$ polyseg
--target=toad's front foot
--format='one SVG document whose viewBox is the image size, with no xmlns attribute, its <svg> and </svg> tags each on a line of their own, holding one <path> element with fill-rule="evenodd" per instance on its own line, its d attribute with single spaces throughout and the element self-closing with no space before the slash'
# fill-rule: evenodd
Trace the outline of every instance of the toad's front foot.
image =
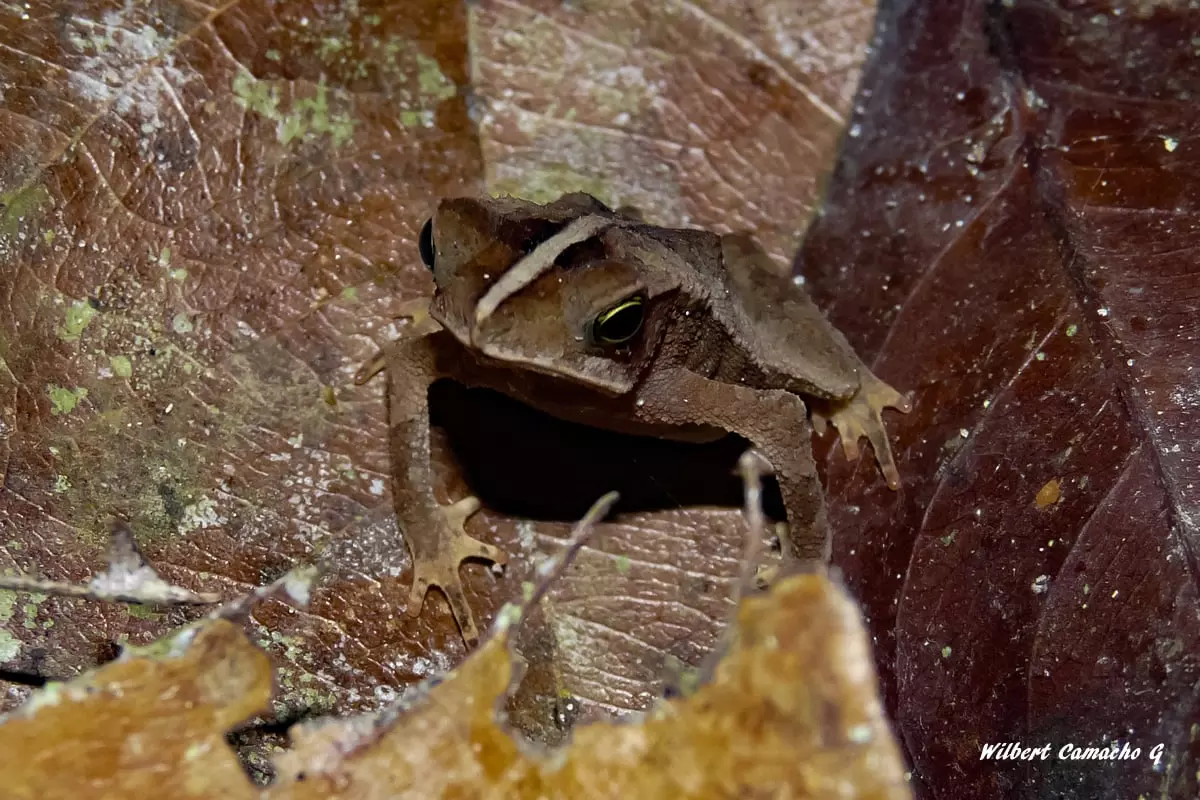
<svg viewBox="0 0 1200 800">
<path fill-rule="evenodd" d="M 900 478 L 890 446 L 881 414 L 885 408 L 893 408 L 905 414 L 912 410 L 911 400 L 901 394 L 863 367 L 860 390 L 850 399 L 842 404 L 825 406 L 814 403 L 811 414 L 814 425 L 818 433 L 824 433 L 824 424 L 827 420 L 837 429 L 844 453 L 849 460 L 855 460 L 858 456 L 858 440 L 864 436 L 868 439 L 874 450 L 877 461 L 890 489 L 899 489 Z"/>
<path fill-rule="evenodd" d="M 474 558 L 501 564 L 506 563 L 507 557 L 502 550 L 474 539 L 466 533 L 464 527 L 466 520 L 480 508 L 480 501 L 472 496 L 440 508 L 443 516 L 439 521 L 437 535 L 428 540 L 433 546 L 421 547 L 414 545 L 415 535 L 409 539 L 413 557 L 413 583 L 406 611 L 411 618 L 419 615 L 428 589 L 432 586 L 438 587 L 447 598 L 465 641 L 472 646 L 479 640 L 478 629 L 465 595 L 459 571 L 462 561 Z"/>
</svg>

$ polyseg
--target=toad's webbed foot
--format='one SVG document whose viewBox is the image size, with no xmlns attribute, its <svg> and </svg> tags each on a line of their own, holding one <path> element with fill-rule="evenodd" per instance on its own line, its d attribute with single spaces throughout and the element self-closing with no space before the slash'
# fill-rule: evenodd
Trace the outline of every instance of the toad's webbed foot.
<svg viewBox="0 0 1200 800">
<path fill-rule="evenodd" d="M 836 427 L 846 458 L 854 461 L 858 456 L 858 440 L 865 436 L 872 446 L 878 464 L 890 488 L 899 489 L 900 479 L 881 414 L 885 408 L 893 408 L 905 414 L 912 410 L 912 401 L 862 367 L 862 379 L 859 391 L 848 400 L 838 403 L 809 402 L 813 425 L 818 433 L 823 433 L 825 421 Z"/>
<path fill-rule="evenodd" d="M 472 496 L 439 508 L 443 517 L 435 523 L 440 529 L 435 536 L 408 536 L 413 554 L 413 581 L 406 611 L 411 618 L 420 614 L 428 588 L 435 586 L 441 590 L 446 597 L 464 638 L 469 645 L 474 645 L 479 639 L 478 628 L 466 597 L 459 572 L 460 564 L 467 559 L 479 559 L 502 565 L 508 560 L 506 554 L 498 548 L 476 540 L 467 534 L 464 527 L 466 520 L 480 508 L 480 501 Z M 431 546 L 415 546 L 411 543 L 419 539 Z"/>
</svg>

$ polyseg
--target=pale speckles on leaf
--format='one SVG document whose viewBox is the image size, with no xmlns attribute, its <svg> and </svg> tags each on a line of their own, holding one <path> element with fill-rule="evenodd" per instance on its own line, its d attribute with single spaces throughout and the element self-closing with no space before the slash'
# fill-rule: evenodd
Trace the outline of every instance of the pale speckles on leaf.
<svg viewBox="0 0 1200 800">
<path fill-rule="evenodd" d="M 177 313 L 172 320 L 172 329 L 179 334 L 184 334 L 192 332 L 195 326 L 185 313 Z"/>
<path fill-rule="evenodd" d="M 204 496 L 198 501 L 185 507 L 178 525 L 179 533 L 185 533 L 197 529 L 204 529 L 216 527 L 224 524 L 228 519 L 218 513 L 215 501 Z"/>
<path fill-rule="evenodd" d="M 58 330 L 58 337 L 65 342 L 73 342 L 78 341 L 83 331 L 98 313 L 87 300 L 80 300 L 75 302 L 67 309 L 63 325 Z"/>
<path fill-rule="evenodd" d="M 7 623 L 12 617 L 14 612 L 16 600 L 16 592 L 11 590 L 0 590 L 0 623 Z"/>
<path fill-rule="evenodd" d="M 52 416 L 65 415 L 71 413 L 82 399 L 86 398 L 88 390 L 82 387 L 74 388 L 66 388 L 51 384 L 48 391 L 52 404 Z"/>
<path fill-rule="evenodd" d="M 537 533 L 534 524 L 527 520 L 521 520 L 516 523 L 517 541 L 523 553 L 530 554 L 536 551 L 537 545 Z"/>
<path fill-rule="evenodd" d="M 19 655 L 21 648 L 21 643 L 6 630 L 0 628 L 0 663 L 11 661 Z"/>
<path fill-rule="evenodd" d="M 175 66 L 173 52 L 175 41 L 173 34 L 162 32 L 144 22 L 142 14 L 127 2 L 123 10 L 105 12 L 100 19 L 89 19 L 81 16 L 69 17 L 66 38 L 82 57 L 70 76 L 70 85 L 79 98 L 94 104 L 109 105 L 128 127 L 143 134 L 138 140 L 138 147 L 144 156 L 152 153 L 157 134 L 173 124 L 178 112 L 177 99 L 185 90 L 191 76 Z"/>
</svg>

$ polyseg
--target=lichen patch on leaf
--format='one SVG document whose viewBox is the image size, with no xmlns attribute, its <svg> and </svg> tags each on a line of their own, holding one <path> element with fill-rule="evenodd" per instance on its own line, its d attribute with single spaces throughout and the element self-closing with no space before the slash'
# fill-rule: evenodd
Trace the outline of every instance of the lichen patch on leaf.
<svg viewBox="0 0 1200 800">
<path fill-rule="evenodd" d="M 7 662 L 13 660 L 18 656 L 21 650 L 21 643 L 10 633 L 6 630 L 0 628 L 0 662 Z"/>
<path fill-rule="evenodd" d="M 94 307 L 84 299 L 71 304 L 67 310 L 63 324 L 59 330 L 59 337 L 65 342 L 78 341 L 82 333 L 97 313 Z"/>
<path fill-rule="evenodd" d="M 110 358 L 110 365 L 113 372 L 117 377 L 124 378 L 128 378 L 132 376 L 132 361 L 128 356 L 120 355 L 115 355 Z"/>
<path fill-rule="evenodd" d="M 33 215 L 44 205 L 48 204 L 51 198 L 44 186 L 34 185 L 10 190 L 0 193 L 0 238 L 17 236 L 22 223 Z"/>
<path fill-rule="evenodd" d="M 417 51 L 414 55 L 418 72 L 418 85 L 421 99 L 425 103 L 435 105 L 439 102 L 455 96 L 457 87 L 454 82 L 443 73 L 437 61 Z"/>
<path fill-rule="evenodd" d="M 257 80 L 246 70 L 242 69 L 235 75 L 232 85 L 232 92 L 238 103 L 276 123 L 278 141 L 283 145 L 312 136 L 328 135 L 335 147 L 341 147 L 353 139 L 355 123 L 349 112 L 330 110 L 329 91 L 324 78 L 319 79 L 312 96 L 295 98 L 286 110 L 281 107 L 280 88 L 264 80 Z"/>
<path fill-rule="evenodd" d="M 88 389 L 82 387 L 70 388 L 52 385 L 47 389 L 52 403 L 52 415 L 69 415 L 76 407 L 80 401 L 87 397 Z"/>
</svg>

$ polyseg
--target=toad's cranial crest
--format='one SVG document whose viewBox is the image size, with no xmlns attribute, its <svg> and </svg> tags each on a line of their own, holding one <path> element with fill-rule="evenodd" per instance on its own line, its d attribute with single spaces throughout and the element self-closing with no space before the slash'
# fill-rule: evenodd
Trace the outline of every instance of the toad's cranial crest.
<svg viewBox="0 0 1200 800">
<path fill-rule="evenodd" d="M 565 228 L 552 236 L 511 267 L 488 290 L 476 306 L 475 321 L 477 325 L 485 321 L 503 301 L 526 286 L 553 266 L 556 259 L 570 246 L 587 240 L 614 223 L 613 219 L 597 215 L 591 215 L 572 220 Z"/>
</svg>

